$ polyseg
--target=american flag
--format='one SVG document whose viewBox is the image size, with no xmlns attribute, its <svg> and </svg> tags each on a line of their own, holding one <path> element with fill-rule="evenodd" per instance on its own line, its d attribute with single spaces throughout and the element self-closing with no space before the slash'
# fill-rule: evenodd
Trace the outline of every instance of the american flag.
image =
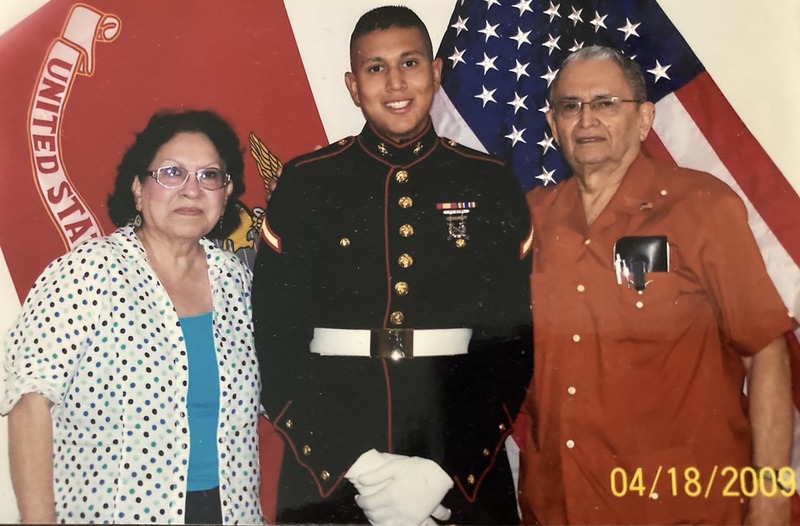
<svg viewBox="0 0 800 526">
<path fill-rule="evenodd" d="M 644 148 L 652 157 L 714 174 L 738 192 L 748 208 L 750 224 L 774 283 L 791 313 L 800 313 L 800 224 L 797 220 L 800 198 L 741 121 L 683 37 L 654 0 L 458 0 L 437 55 L 443 60 L 442 88 L 437 97 L 433 113 L 438 133 L 509 161 L 524 189 L 558 183 L 569 173 L 545 120 L 548 88 L 563 59 L 578 48 L 596 44 L 614 47 L 636 60 L 644 73 L 649 99 L 656 104 L 656 122 Z M 795 412 L 795 444 L 792 461 L 796 475 L 800 470 L 800 351 L 800 331 L 786 336 L 792 353 Z M 793 524 L 800 524 L 800 498 L 794 497 Z"/>
</svg>

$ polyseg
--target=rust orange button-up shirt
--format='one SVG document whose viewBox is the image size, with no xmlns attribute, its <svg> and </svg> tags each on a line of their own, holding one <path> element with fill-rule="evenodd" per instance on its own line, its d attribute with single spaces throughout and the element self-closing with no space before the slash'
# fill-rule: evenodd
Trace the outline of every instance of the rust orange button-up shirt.
<svg viewBox="0 0 800 526">
<path fill-rule="evenodd" d="M 531 277 L 535 326 L 535 377 L 526 404 L 531 422 L 521 466 L 520 499 L 524 523 L 556 524 L 741 523 L 743 510 L 738 472 L 750 464 L 751 436 L 746 397 L 741 393 L 745 374 L 741 357 L 754 354 L 794 325 L 770 280 L 746 220 L 745 206 L 730 188 L 709 174 L 659 165 L 640 155 L 630 168 L 611 201 L 593 224 L 587 226 L 575 178 L 528 193 L 534 228 L 534 269 Z M 647 272 L 648 283 L 642 293 L 617 282 L 613 260 L 614 243 L 622 236 L 667 236 L 670 252 L 668 272 Z"/>
</svg>

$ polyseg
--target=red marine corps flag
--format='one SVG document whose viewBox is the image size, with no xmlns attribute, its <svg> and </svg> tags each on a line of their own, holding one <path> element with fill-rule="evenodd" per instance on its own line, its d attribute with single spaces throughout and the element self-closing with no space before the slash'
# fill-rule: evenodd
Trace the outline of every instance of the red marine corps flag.
<svg viewBox="0 0 800 526">
<path fill-rule="evenodd" d="M 5 311 L 15 311 L 40 272 L 52 260 L 83 241 L 114 231 L 105 207 L 122 154 L 155 111 L 166 109 L 210 108 L 229 120 L 238 133 L 245 154 L 247 191 L 242 198 L 242 229 L 225 242 L 242 257 L 250 258 L 264 200 L 264 178 L 277 168 L 278 159 L 285 160 L 327 142 L 298 52 L 283 2 L 254 0 L 231 2 L 165 2 L 158 0 L 140 0 L 136 2 L 52 0 L 0 36 L 0 157 L 3 167 L 0 197 L 0 245 L 17 298 L 3 298 Z M 265 511 L 269 517 L 280 454 L 280 442 L 261 448 L 268 467 L 264 476 Z"/>
</svg>

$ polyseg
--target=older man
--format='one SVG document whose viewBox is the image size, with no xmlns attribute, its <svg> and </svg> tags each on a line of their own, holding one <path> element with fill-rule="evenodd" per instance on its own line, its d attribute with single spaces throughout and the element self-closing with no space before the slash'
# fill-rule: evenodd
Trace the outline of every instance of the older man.
<svg viewBox="0 0 800 526">
<path fill-rule="evenodd" d="M 592 47 L 578 51 L 566 59 L 551 87 L 548 122 L 574 176 L 555 187 L 534 189 L 528 196 L 534 228 L 533 306 L 535 317 L 535 377 L 526 404 L 531 421 L 521 472 L 521 505 L 524 523 L 629 523 L 788 524 L 789 502 L 789 462 L 792 419 L 788 357 L 782 334 L 796 326 L 771 283 L 747 223 L 744 205 L 731 189 L 709 174 L 655 163 L 639 151 L 653 123 L 655 107 L 647 101 L 643 77 L 636 63 L 610 48 Z M 747 378 L 749 398 L 742 393 Z"/>
</svg>

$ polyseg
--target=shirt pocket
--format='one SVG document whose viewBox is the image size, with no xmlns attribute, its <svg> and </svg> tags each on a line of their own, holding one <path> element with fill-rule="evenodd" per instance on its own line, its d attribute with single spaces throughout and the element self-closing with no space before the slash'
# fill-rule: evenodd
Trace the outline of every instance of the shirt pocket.
<svg viewBox="0 0 800 526">
<path fill-rule="evenodd" d="M 669 339 L 669 335 L 676 330 L 676 321 L 680 318 L 682 308 L 681 301 L 684 279 L 676 273 L 669 272 L 648 273 L 644 290 L 638 291 L 623 284 L 616 288 L 614 302 L 615 314 L 609 313 L 609 335 L 612 339 L 622 342 L 660 342 Z"/>
</svg>

